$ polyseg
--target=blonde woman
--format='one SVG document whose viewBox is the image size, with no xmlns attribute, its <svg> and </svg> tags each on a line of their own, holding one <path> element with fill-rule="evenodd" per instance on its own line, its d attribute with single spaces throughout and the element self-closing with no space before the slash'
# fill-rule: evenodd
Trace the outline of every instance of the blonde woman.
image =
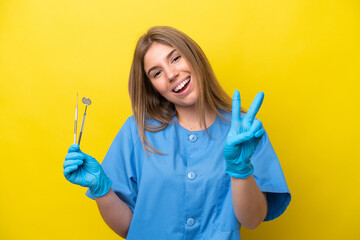
<svg viewBox="0 0 360 240">
<path fill-rule="evenodd" d="M 101 165 L 92 157 L 80 151 L 78 144 L 71 146 L 64 162 L 64 175 L 69 182 L 90 188 L 86 195 L 95 200 L 103 218 L 110 228 L 123 238 L 134 239 L 240 239 L 240 225 L 254 230 L 261 222 L 271 220 L 281 215 L 289 204 L 291 197 L 278 159 L 260 120 L 255 117 L 260 108 L 264 94 L 260 92 L 247 112 L 241 109 L 239 91 L 235 91 L 232 100 L 220 86 L 205 55 L 199 46 L 185 34 L 171 27 L 153 27 L 139 39 L 135 51 L 129 78 L 129 92 L 132 104 L 133 116 L 129 117 L 116 136 Z"/>
</svg>

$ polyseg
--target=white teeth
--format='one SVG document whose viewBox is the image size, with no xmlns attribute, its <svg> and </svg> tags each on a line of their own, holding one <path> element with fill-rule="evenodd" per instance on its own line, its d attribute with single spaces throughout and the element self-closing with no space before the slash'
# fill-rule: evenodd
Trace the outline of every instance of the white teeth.
<svg viewBox="0 0 360 240">
<path fill-rule="evenodd" d="M 174 90 L 176 92 L 177 92 L 183 88 L 190 80 L 190 78 L 189 78 L 185 80 L 177 86 Z"/>
</svg>

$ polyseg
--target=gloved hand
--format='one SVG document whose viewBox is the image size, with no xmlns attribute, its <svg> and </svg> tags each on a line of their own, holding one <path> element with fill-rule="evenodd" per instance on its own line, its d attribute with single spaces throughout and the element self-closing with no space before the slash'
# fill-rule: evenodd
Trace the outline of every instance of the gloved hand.
<svg viewBox="0 0 360 240">
<path fill-rule="evenodd" d="M 232 177 L 245 179 L 251 175 L 254 170 L 252 165 L 250 159 L 254 151 L 265 131 L 260 120 L 254 119 L 261 106 L 264 96 L 264 92 L 259 92 L 256 96 L 247 113 L 241 118 L 241 103 L 239 91 L 235 90 L 233 97 L 232 108 L 231 126 L 227 136 L 224 148 L 224 155 L 226 162 L 226 172 Z"/>
<path fill-rule="evenodd" d="M 111 189 L 112 182 L 106 175 L 101 166 L 94 158 L 82 152 L 77 144 L 73 144 L 75 145 L 71 145 L 65 158 L 65 161 L 63 165 L 64 169 L 63 173 L 67 180 L 74 184 L 80 185 L 84 187 L 89 187 L 90 190 L 93 196 L 100 197 L 106 194 Z"/>
</svg>

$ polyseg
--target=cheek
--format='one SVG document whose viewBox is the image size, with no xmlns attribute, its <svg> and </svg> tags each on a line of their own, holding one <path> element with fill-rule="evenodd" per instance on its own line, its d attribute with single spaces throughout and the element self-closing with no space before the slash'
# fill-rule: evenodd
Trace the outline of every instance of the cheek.
<svg viewBox="0 0 360 240">
<path fill-rule="evenodd" d="M 152 81 L 152 84 L 155 89 L 162 95 L 166 92 L 167 89 L 165 83 L 164 85 L 163 81 Z"/>
</svg>

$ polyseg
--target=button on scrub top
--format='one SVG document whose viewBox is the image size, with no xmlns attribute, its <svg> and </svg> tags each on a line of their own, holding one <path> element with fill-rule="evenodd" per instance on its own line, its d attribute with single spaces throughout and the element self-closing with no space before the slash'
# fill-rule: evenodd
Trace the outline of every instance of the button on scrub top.
<svg viewBox="0 0 360 240">
<path fill-rule="evenodd" d="M 196 174 L 193 172 L 189 172 L 187 176 L 188 176 L 188 179 L 192 180 L 196 178 Z"/>
<path fill-rule="evenodd" d="M 149 239 L 167 239 L 178 240 L 214 239 L 225 240 L 240 239 L 240 225 L 235 216 L 232 201 L 231 181 L 230 176 L 225 173 L 225 160 L 223 156 L 223 149 L 226 137 L 231 124 L 218 116 L 213 124 L 208 129 L 211 139 L 204 130 L 198 131 L 190 131 L 180 126 L 176 118 L 164 130 L 154 133 L 145 131 L 147 138 L 151 145 L 164 154 L 146 153 L 139 138 L 137 126 L 133 115 L 125 123 L 115 138 L 102 163 L 102 167 L 107 175 L 113 181 L 112 188 L 119 198 L 123 200 L 134 213 L 127 237 L 128 240 Z M 254 169 L 254 177 L 261 191 L 267 192 L 268 211 L 265 221 L 271 220 L 281 215 L 287 207 L 291 198 L 279 161 L 271 144 L 266 132 L 257 147 L 251 159 Z M 226 119 L 231 119 L 231 113 L 221 112 Z M 92 198 L 91 192 L 87 191 L 87 195 Z M 157 125 L 154 120 L 152 124 Z"/>
</svg>

